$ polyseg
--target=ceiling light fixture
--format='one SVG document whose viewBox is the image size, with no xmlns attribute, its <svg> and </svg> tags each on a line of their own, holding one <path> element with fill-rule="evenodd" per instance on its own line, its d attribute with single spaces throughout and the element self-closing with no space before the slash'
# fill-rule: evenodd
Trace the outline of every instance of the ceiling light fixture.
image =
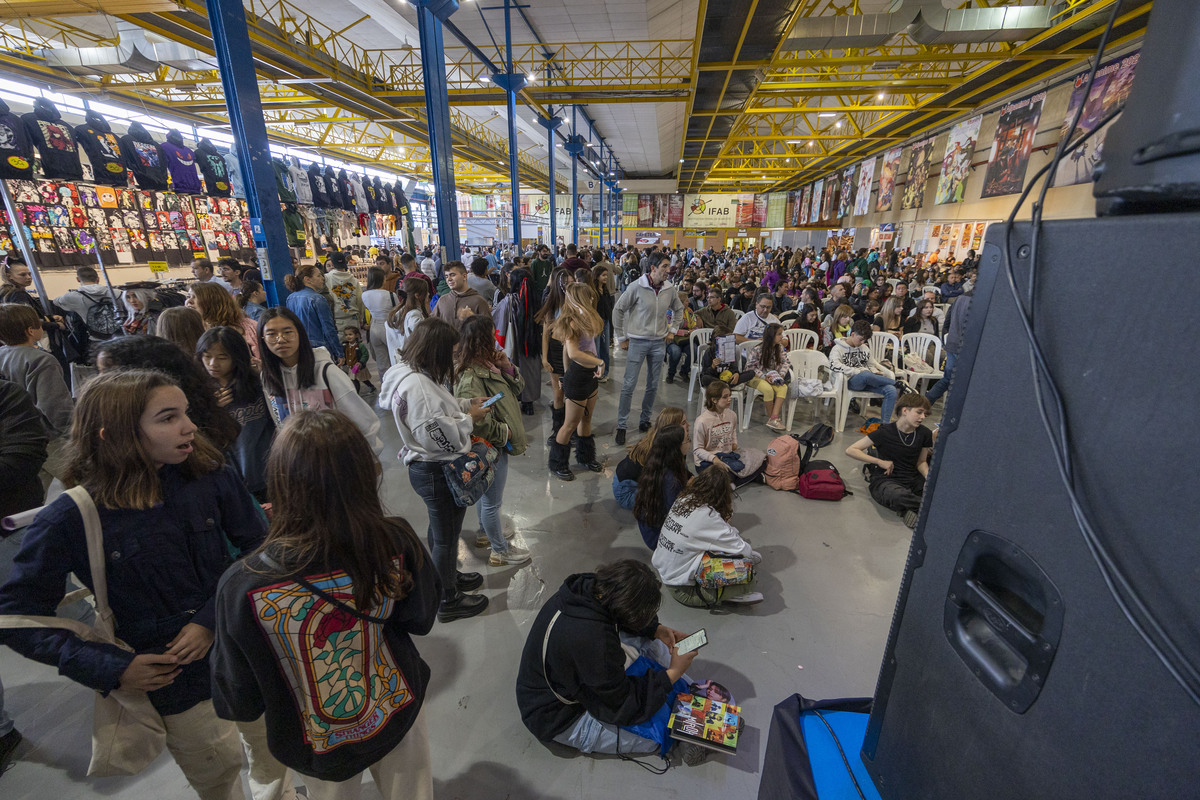
<svg viewBox="0 0 1200 800">
<path fill-rule="evenodd" d="M 839 121 L 835 123 L 835 128 L 839 128 L 839 130 L 842 126 L 842 123 L 843 122 Z"/>
<path fill-rule="evenodd" d="M 837 116 L 837 112 L 819 112 L 817 117 L 832 117 Z"/>
</svg>

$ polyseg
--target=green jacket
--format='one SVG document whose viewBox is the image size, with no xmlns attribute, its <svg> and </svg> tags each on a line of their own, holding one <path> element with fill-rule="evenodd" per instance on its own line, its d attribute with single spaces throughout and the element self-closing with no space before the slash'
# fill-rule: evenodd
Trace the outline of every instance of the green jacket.
<svg viewBox="0 0 1200 800">
<path fill-rule="evenodd" d="M 459 398 L 490 397 L 500 392 L 505 395 L 491 407 L 490 413 L 474 426 L 471 434 L 481 437 L 500 450 L 506 440 L 512 445 L 511 455 L 521 455 L 527 449 L 528 443 L 522 420 L 519 400 L 524 384 L 519 372 L 515 372 L 511 377 L 503 374 L 497 374 L 481 366 L 470 366 L 459 375 L 455 389 L 455 396 Z"/>
<path fill-rule="evenodd" d="M 550 259 L 546 260 L 534 259 L 530 264 L 531 273 L 534 286 L 536 290 L 536 296 L 540 297 L 548 284 L 550 275 L 555 266 L 555 262 Z"/>
</svg>

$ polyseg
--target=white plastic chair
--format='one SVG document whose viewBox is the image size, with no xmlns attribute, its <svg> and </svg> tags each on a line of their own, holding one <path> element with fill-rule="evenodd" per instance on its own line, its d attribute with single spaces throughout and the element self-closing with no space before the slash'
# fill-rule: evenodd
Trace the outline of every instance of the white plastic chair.
<svg viewBox="0 0 1200 800">
<path fill-rule="evenodd" d="M 820 371 L 822 367 L 828 369 L 829 361 L 825 355 L 815 350 L 794 350 L 789 351 L 788 355 L 793 381 L 803 378 L 820 379 Z M 838 420 L 841 406 L 841 394 L 836 385 L 833 389 L 814 395 L 806 395 L 803 399 L 813 399 L 813 417 L 815 422 L 817 412 L 816 400 L 832 400 L 834 404 L 834 419 Z M 792 429 L 796 404 L 800 397 L 792 391 L 787 401 L 787 417 L 786 428 L 789 433 Z"/>
<path fill-rule="evenodd" d="M 749 420 L 753 410 L 754 401 L 756 397 L 761 397 L 761 393 L 746 382 L 730 388 L 733 402 L 737 405 L 737 411 L 740 430 L 748 430 Z M 746 350 L 739 348 L 735 367 L 741 372 L 749 355 Z"/>
<path fill-rule="evenodd" d="M 745 312 L 736 309 L 732 309 L 735 319 L 739 319 L 744 316 Z"/>
<path fill-rule="evenodd" d="M 689 336 L 689 344 L 692 356 L 689 383 L 688 402 L 691 402 L 702 371 L 701 357 L 703 356 L 705 349 L 709 347 L 712 339 L 713 329 L 709 328 L 700 328 L 692 331 Z"/>
<path fill-rule="evenodd" d="M 843 432 L 851 401 L 856 399 L 860 401 L 860 411 L 864 419 L 869 418 L 867 407 L 872 400 L 880 399 L 881 395 L 875 392 L 849 390 L 847 381 L 841 373 L 837 373 L 834 380 L 835 388 L 841 389 L 841 398 L 837 420 L 836 431 Z M 891 353 L 890 359 L 895 372 L 899 377 L 902 364 L 900 343 L 896 336 L 882 332 L 873 332 L 868 343 L 872 358 L 879 363 L 889 358 L 889 349 Z M 897 358 L 901 363 L 897 366 Z"/>
<path fill-rule="evenodd" d="M 886 283 L 894 289 L 900 280 L 896 278 L 886 278 Z"/>
<path fill-rule="evenodd" d="M 935 382 L 941 379 L 944 373 L 939 369 L 941 362 L 942 343 L 937 336 L 927 333 L 910 333 L 904 335 L 901 340 L 901 352 L 915 354 L 932 367 L 933 372 L 918 372 L 904 368 L 902 355 L 897 374 L 904 378 L 915 388 L 920 390 L 920 381 L 925 380 Z M 928 354 L 932 346 L 932 361 Z"/>
<path fill-rule="evenodd" d="M 783 332 L 786 338 L 789 351 L 802 350 L 809 349 L 810 345 L 815 348 L 817 344 L 817 336 L 815 332 L 807 329 L 790 329 Z"/>
</svg>

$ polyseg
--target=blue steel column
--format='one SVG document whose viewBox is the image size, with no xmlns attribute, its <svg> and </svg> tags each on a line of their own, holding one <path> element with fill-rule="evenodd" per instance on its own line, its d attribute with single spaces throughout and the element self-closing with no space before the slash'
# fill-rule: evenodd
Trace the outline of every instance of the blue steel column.
<svg viewBox="0 0 1200 800">
<path fill-rule="evenodd" d="M 572 176 L 571 181 L 572 203 L 572 243 L 578 243 L 579 237 L 578 168 L 579 157 L 583 150 L 582 138 L 577 134 L 577 106 L 572 106 L 572 134 L 563 149 L 572 156 Z"/>
<path fill-rule="evenodd" d="M 556 250 L 557 244 L 556 200 L 555 144 L 555 130 L 563 124 L 563 119 L 554 115 L 547 119 L 538 116 L 538 121 L 547 131 L 548 164 L 549 182 L 550 246 Z"/>
<path fill-rule="evenodd" d="M 247 205 L 260 266 L 269 303 L 276 306 L 288 295 L 282 278 L 292 273 L 291 262 L 269 149 L 253 58 L 242 0 L 206 0 L 210 27 L 246 195 Z"/>
<path fill-rule="evenodd" d="M 601 142 L 600 153 L 599 191 L 600 201 L 600 218 L 599 245 L 604 245 L 609 223 L 610 206 L 605 188 L 605 182 L 607 178 L 607 164 L 608 156 L 605 155 L 603 142 Z"/>
<path fill-rule="evenodd" d="M 439 239 L 446 252 L 445 260 L 458 260 L 460 256 L 459 226 L 454 177 L 450 114 L 446 79 L 442 21 L 448 19 L 458 8 L 458 0 L 409 0 L 416 7 L 425 93 L 430 156 Z"/>
<path fill-rule="evenodd" d="M 514 73 L 512 55 L 511 10 L 513 6 L 511 0 L 504 0 L 505 34 L 506 45 L 505 58 L 505 74 L 492 75 L 492 80 L 505 91 L 507 111 L 509 143 L 510 193 L 513 217 L 513 239 L 519 250 L 521 244 L 521 230 L 518 152 L 516 118 L 516 93 L 522 90 L 528 83 L 526 75 Z"/>
</svg>

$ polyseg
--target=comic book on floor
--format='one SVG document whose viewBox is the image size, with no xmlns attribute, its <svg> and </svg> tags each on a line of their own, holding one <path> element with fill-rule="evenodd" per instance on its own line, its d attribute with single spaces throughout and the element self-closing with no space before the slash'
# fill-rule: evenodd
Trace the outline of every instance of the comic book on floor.
<svg viewBox="0 0 1200 800">
<path fill-rule="evenodd" d="M 680 693 L 676 698 L 668 726 L 671 738 L 726 753 L 736 753 L 740 720 L 740 707 L 709 699 L 699 695 Z"/>
</svg>

